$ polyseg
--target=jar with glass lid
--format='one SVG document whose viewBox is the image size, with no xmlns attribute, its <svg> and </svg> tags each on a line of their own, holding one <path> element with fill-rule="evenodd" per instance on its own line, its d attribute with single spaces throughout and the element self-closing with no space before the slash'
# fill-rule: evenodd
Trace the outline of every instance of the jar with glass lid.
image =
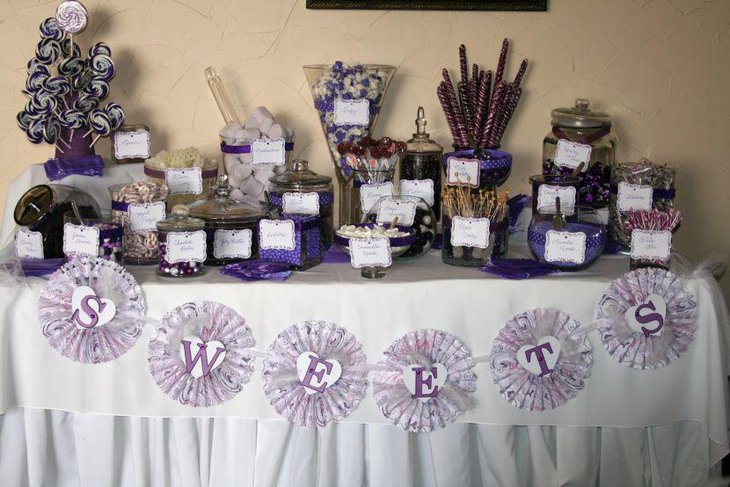
<svg viewBox="0 0 730 487">
<path fill-rule="evenodd" d="M 258 257 L 258 221 L 268 216 L 268 212 L 264 206 L 253 206 L 246 203 L 229 199 L 230 189 L 227 175 L 220 175 L 214 190 L 214 196 L 209 199 L 192 203 L 188 206 L 190 216 L 204 221 L 207 241 L 207 254 L 206 265 L 218 266 Z"/>
<path fill-rule="evenodd" d="M 589 109 L 589 99 L 577 98 L 574 107 L 556 108 L 551 112 L 552 128 L 543 140 L 543 175 L 567 175 L 574 174 L 579 177 L 579 203 L 594 208 L 601 208 L 607 206 L 609 197 L 611 170 L 615 163 L 615 156 L 618 139 L 612 131 L 612 120 L 610 115 Z"/>
<path fill-rule="evenodd" d="M 308 161 L 296 159 L 291 164 L 287 171 L 281 175 L 270 177 L 269 200 L 270 204 L 284 217 L 288 215 L 319 215 L 320 237 L 321 243 L 319 247 L 321 256 L 325 254 L 333 242 L 333 207 L 334 197 L 332 181 L 331 177 L 319 175 L 310 170 L 308 166 Z"/>
<path fill-rule="evenodd" d="M 189 208 L 184 205 L 177 205 L 172 208 L 170 218 L 157 222 L 157 227 L 160 249 L 160 261 L 157 273 L 162 276 L 182 278 L 199 276 L 206 272 L 205 262 L 207 257 L 207 238 L 204 229 L 206 224 L 203 220 L 189 217 Z"/>
<path fill-rule="evenodd" d="M 417 131 L 407 143 L 407 150 L 401 162 L 400 169 L 400 180 L 399 184 L 400 194 L 419 197 L 425 200 L 431 207 L 437 219 L 440 218 L 441 176 L 441 164 L 443 153 L 443 147 L 431 139 L 426 130 L 427 122 L 423 107 L 418 107 L 416 123 Z"/>
</svg>

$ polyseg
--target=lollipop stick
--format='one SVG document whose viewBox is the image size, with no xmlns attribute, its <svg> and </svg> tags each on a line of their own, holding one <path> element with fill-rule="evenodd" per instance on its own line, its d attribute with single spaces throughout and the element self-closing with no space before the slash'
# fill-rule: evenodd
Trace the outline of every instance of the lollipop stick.
<svg viewBox="0 0 730 487">
<path fill-rule="evenodd" d="M 62 138 L 59 136 L 57 140 L 58 142 L 62 142 L 67 148 L 70 148 L 72 146 Z M 62 150 L 61 152 L 63 152 Z"/>
<path fill-rule="evenodd" d="M 100 133 L 99 135 L 96 136 L 92 142 L 91 141 L 90 147 L 93 147 L 96 143 L 101 137 Z"/>
</svg>

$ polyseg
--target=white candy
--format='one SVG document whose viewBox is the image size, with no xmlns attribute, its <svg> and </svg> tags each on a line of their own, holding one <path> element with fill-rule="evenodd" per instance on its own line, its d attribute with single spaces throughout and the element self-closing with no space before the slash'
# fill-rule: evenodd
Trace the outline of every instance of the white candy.
<svg viewBox="0 0 730 487">
<path fill-rule="evenodd" d="M 235 200 L 243 200 L 245 197 L 243 193 L 238 189 L 235 189 L 230 192 L 229 198 Z"/>
<path fill-rule="evenodd" d="M 245 129 L 240 129 L 235 135 L 236 143 L 242 145 L 248 144 L 257 139 L 261 137 L 261 133 L 258 129 L 254 128 L 247 128 Z"/>
<path fill-rule="evenodd" d="M 233 121 L 235 122 L 230 122 L 223 127 L 219 133 L 221 137 L 235 138 L 236 133 L 243 129 L 240 123 Z"/>
<path fill-rule="evenodd" d="M 239 159 L 242 163 L 247 164 L 251 164 L 253 161 L 253 155 L 249 152 L 250 153 L 245 153 L 240 155 Z"/>
<path fill-rule="evenodd" d="M 266 166 L 261 167 L 257 168 L 253 171 L 255 178 L 268 188 L 269 182 L 269 178 L 274 175 L 273 168 Z"/>
<path fill-rule="evenodd" d="M 267 108 L 263 106 L 259 106 L 253 111 L 249 117 L 246 122 L 246 128 L 253 127 L 257 128 L 261 126 L 264 120 L 273 120 L 274 116 L 269 112 Z"/>
<path fill-rule="evenodd" d="M 270 132 L 275 122 L 272 118 L 267 118 L 260 122 L 259 129 L 263 134 L 265 134 L 270 138 L 275 138 L 271 136 Z"/>
<path fill-rule="evenodd" d="M 279 166 L 274 166 L 274 172 L 276 175 L 280 175 L 284 173 L 287 169 L 286 165 L 283 165 Z"/>
<path fill-rule="evenodd" d="M 284 131 L 281 125 L 277 123 L 274 123 L 269 129 L 266 134 L 272 139 L 276 139 L 284 137 Z"/>
<path fill-rule="evenodd" d="M 237 154 L 224 154 L 223 158 L 225 169 L 226 169 L 226 173 L 230 175 L 236 167 L 240 165 L 241 163 Z"/>
<path fill-rule="evenodd" d="M 264 185 L 255 178 L 251 177 L 242 182 L 240 189 L 244 194 L 256 196 L 260 195 L 264 190 Z"/>
<path fill-rule="evenodd" d="M 249 178 L 251 174 L 251 166 L 240 164 L 236 167 L 235 167 L 231 173 L 232 178 L 238 181 L 242 184 L 245 180 Z"/>
</svg>

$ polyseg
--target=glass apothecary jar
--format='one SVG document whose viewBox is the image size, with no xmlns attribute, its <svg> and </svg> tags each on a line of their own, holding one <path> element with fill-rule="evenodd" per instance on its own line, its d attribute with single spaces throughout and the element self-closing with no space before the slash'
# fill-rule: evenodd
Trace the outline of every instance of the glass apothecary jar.
<svg viewBox="0 0 730 487">
<path fill-rule="evenodd" d="M 206 224 L 203 220 L 189 217 L 189 208 L 184 205 L 177 205 L 172 209 L 170 218 L 158 222 L 157 227 L 160 250 L 160 261 L 157 272 L 160 276 L 183 278 L 199 276 L 206 272 L 205 262 L 207 257 L 207 237 L 204 229 Z"/>
<path fill-rule="evenodd" d="M 118 263 L 122 263 L 123 249 L 123 232 L 122 224 L 113 221 L 109 210 L 102 210 L 99 217 L 89 218 L 83 218 L 80 222 L 74 211 L 67 212 L 64 216 L 64 243 L 67 260 L 71 260 L 75 257 L 98 257 Z M 84 228 L 91 230 L 94 235 L 93 243 L 84 235 Z"/>
<path fill-rule="evenodd" d="M 611 171 L 615 163 L 615 155 L 618 138 L 612 131 L 612 117 L 605 113 L 592 111 L 589 107 L 589 99 L 578 98 L 574 107 L 556 108 L 551 113 L 552 130 L 545 136 L 543 143 L 543 173 L 547 175 L 570 175 L 582 164 L 581 172 L 577 175 L 580 179 L 579 204 L 596 208 L 604 208 L 608 203 Z"/>
<path fill-rule="evenodd" d="M 207 257 L 205 264 L 212 266 L 224 265 L 258 257 L 258 221 L 268 216 L 267 210 L 262 206 L 255 207 L 229 198 L 230 190 L 226 176 L 222 175 L 218 178 L 218 183 L 214 189 L 214 196 L 210 199 L 189 204 L 189 213 L 191 217 L 204 221 L 207 241 L 206 249 Z"/>
<path fill-rule="evenodd" d="M 411 229 L 413 242 L 407 251 L 399 253 L 396 257 L 400 259 L 412 259 L 422 256 L 430 250 L 434 241 L 436 233 L 436 218 L 432 208 L 424 199 L 418 197 L 406 195 L 393 195 L 380 198 L 367 213 L 363 219 L 363 223 L 391 226 L 397 216 L 397 226 Z"/>
<path fill-rule="evenodd" d="M 13 213 L 15 222 L 20 228 L 16 237 L 16 257 L 21 258 L 63 258 L 63 228 L 65 223 L 64 215 L 68 212 L 73 210 L 74 205 L 82 217 L 95 218 L 100 215 L 98 204 L 89 194 L 75 187 L 53 184 L 35 186 L 30 189 L 18 200 Z"/>
<path fill-rule="evenodd" d="M 443 147 L 431 139 L 426 130 L 427 122 L 423 107 L 418 107 L 416 122 L 417 130 L 412 139 L 408 140 L 406 152 L 401 161 L 399 183 L 399 194 L 419 197 L 425 200 L 431 207 L 438 221 L 440 217 L 441 207 L 441 162 L 443 154 Z"/>
<path fill-rule="evenodd" d="M 317 174 L 310 170 L 306 160 L 294 160 L 290 165 L 287 171 L 280 175 L 271 177 L 269 191 L 269 202 L 280 214 L 295 215 L 319 215 L 319 233 L 321 241 L 320 250 L 323 256 L 333 243 L 333 235 L 334 196 L 332 178 Z"/>
</svg>

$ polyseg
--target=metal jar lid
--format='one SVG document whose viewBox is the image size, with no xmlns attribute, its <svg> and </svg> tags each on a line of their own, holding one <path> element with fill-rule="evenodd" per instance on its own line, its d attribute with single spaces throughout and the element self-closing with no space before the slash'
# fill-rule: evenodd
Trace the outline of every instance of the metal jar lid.
<svg viewBox="0 0 730 487">
<path fill-rule="evenodd" d="M 47 185 L 38 185 L 29 189 L 19 200 L 16 205 L 14 212 L 14 219 L 17 224 L 23 226 L 30 226 L 36 223 L 43 218 L 56 203 L 56 195 L 51 186 Z"/>
<path fill-rule="evenodd" d="M 589 99 L 577 98 L 574 107 L 557 108 L 551 111 L 552 123 L 555 126 L 569 128 L 597 128 L 607 126 L 611 126 L 611 116 L 602 112 L 595 112 L 589 109 Z"/>
<path fill-rule="evenodd" d="M 305 192 L 331 190 L 332 186 L 332 177 L 319 175 L 309 170 L 307 161 L 296 159 L 291 164 L 288 170 L 282 174 L 277 176 L 272 176 L 269 180 L 272 184 L 271 190 L 276 191 L 284 191 Z"/>
</svg>

